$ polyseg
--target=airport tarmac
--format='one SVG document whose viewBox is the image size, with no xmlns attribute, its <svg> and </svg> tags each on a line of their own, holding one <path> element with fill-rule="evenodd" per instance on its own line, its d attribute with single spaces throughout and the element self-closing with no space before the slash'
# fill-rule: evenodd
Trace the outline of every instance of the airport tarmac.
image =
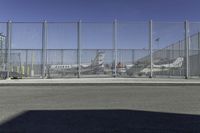
<svg viewBox="0 0 200 133">
<path fill-rule="evenodd" d="M 182 133 L 186 132 L 200 131 L 200 103 L 199 105 L 200 97 L 200 90 L 199 86 L 122 86 L 87 86 L 83 86 L 0 86 L 0 131 L 11 132 L 17 131 L 20 132 L 49 132 L 51 128 L 46 126 L 51 126 L 54 133 L 56 129 L 63 129 L 60 131 L 68 131 L 73 133 L 78 132 L 82 132 L 87 126 L 88 133 L 99 133 L 104 131 L 106 133 L 110 132 L 115 129 L 120 132 L 122 127 L 126 132 L 130 132 L 134 130 L 142 133 L 145 131 L 161 132 L 168 133 L 180 131 Z M 77 132 L 77 128 L 74 127 L 77 123 L 81 128 Z M 94 125 L 97 126 L 95 131 L 92 129 Z M 65 119 L 70 119 L 67 124 Z M 81 127 L 82 124 L 86 122 L 86 125 Z M 109 123 L 116 123 L 113 125 L 109 125 Z M 158 126 L 163 124 L 167 126 Z M 38 124 L 42 123 L 47 125 Z M 146 125 L 144 129 L 142 127 Z M 52 127 L 58 127 L 55 129 Z"/>
</svg>

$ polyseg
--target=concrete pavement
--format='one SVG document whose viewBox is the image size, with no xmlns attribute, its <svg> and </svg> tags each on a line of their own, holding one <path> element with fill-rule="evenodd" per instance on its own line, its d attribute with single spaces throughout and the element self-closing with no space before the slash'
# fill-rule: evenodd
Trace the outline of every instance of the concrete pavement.
<svg viewBox="0 0 200 133">
<path fill-rule="evenodd" d="M 30 86 L 34 85 L 35 86 L 52 86 L 50 85 L 60 86 L 65 85 L 63 86 L 67 86 L 77 85 L 75 86 L 81 85 L 79 86 L 86 85 L 91 85 L 95 86 L 100 85 L 119 85 L 123 86 L 126 85 L 131 86 L 129 85 L 142 86 L 172 86 L 180 85 L 189 86 L 199 86 L 200 84 L 200 79 L 182 79 L 162 78 L 151 78 L 153 79 L 147 78 L 78 78 L 69 78 L 67 79 L 18 79 L 12 80 L 14 79 L 6 80 L 0 80 L 0 85 L 3 86 L 23 86 L 25 85 Z"/>
<path fill-rule="evenodd" d="M 199 105 L 200 97 L 199 98 L 200 92 L 199 86 L 118 86 L 120 85 L 112 86 L 92 86 L 87 86 L 6 86 L 0 87 L 0 132 L 5 133 L 17 132 L 30 133 L 41 133 L 46 132 L 51 133 L 59 133 L 64 132 L 77 133 L 81 132 L 92 133 L 101 133 L 122 132 L 131 133 L 133 132 L 140 133 L 199 133 L 200 129 L 199 125 L 200 123 L 200 103 Z"/>
</svg>

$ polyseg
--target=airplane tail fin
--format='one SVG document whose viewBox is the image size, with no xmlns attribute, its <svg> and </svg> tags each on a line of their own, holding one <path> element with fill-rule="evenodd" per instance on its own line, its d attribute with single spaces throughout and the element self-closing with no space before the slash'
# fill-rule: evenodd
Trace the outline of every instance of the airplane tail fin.
<svg viewBox="0 0 200 133">
<path fill-rule="evenodd" d="M 96 56 L 92 62 L 92 66 L 99 66 L 104 64 L 104 53 L 102 52 L 98 52 Z"/>
</svg>

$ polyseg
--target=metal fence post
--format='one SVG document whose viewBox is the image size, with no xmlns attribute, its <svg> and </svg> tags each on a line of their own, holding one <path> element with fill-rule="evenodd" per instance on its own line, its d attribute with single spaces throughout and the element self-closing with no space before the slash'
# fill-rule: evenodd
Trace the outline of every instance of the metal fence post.
<svg viewBox="0 0 200 133">
<path fill-rule="evenodd" d="M 25 76 L 28 77 L 28 49 L 26 49 L 26 57 L 25 61 L 26 59 L 25 66 Z"/>
<path fill-rule="evenodd" d="M 7 31 L 6 46 L 6 57 L 7 55 L 6 60 L 6 72 L 7 72 L 6 76 L 7 80 L 10 76 L 10 72 L 11 58 L 11 37 L 12 27 L 12 23 L 13 22 L 9 21 L 7 23 Z"/>
<path fill-rule="evenodd" d="M 199 52 L 200 48 L 200 32 L 198 32 L 198 52 L 200 55 L 200 50 Z"/>
<path fill-rule="evenodd" d="M 174 46 L 175 48 L 175 44 L 172 44 L 172 58 L 173 60 L 176 53 Z"/>
<path fill-rule="evenodd" d="M 189 23 L 186 19 L 185 24 L 185 79 L 188 79 L 189 77 Z"/>
<path fill-rule="evenodd" d="M 117 56 L 117 28 L 118 24 L 117 26 L 117 20 L 115 20 L 113 24 L 113 44 L 114 58 L 114 75 L 112 76 L 116 77 L 117 75 L 117 59 L 118 61 Z"/>
<path fill-rule="evenodd" d="M 5 48 L 3 47 L 5 44 L 6 36 L 1 33 L 0 34 L 0 40 L 1 54 L 1 59 L 3 66 L 3 71 L 5 71 L 5 53 L 4 55 L 5 51 L 4 53 Z"/>
<path fill-rule="evenodd" d="M 132 49 L 132 64 L 134 64 L 135 60 L 135 51 L 136 50 Z"/>
<path fill-rule="evenodd" d="M 62 48 L 61 53 L 61 63 L 63 66 L 64 62 L 64 50 Z"/>
<path fill-rule="evenodd" d="M 43 22 L 42 33 L 42 78 L 44 79 L 46 76 L 46 65 L 47 61 L 46 63 L 47 59 L 47 49 L 46 51 L 47 47 L 47 21 L 45 21 Z"/>
<path fill-rule="evenodd" d="M 153 22 L 154 21 L 150 20 L 149 25 L 149 45 L 150 59 L 150 73 L 149 78 L 152 78 L 153 76 L 153 53 L 152 49 L 153 41 Z"/>
<path fill-rule="evenodd" d="M 181 41 L 179 40 L 178 48 L 179 52 L 179 58 L 181 55 Z"/>
<path fill-rule="evenodd" d="M 198 67 L 200 67 L 200 32 L 198 32 Z M 200 75 L 200 69 L 199 71 L 199 77 Z"/>
<path fill-rule="evenodd" d="M 78 67 L 77 65 L 78 76 L 77 74 L 78 78 L 80 78 L 81 74 L 81 46 L 80 48 L 81 44 L 81 22 L 82 24 L 81 19 L 77 24 L 77 63 Z"/>
</svg>

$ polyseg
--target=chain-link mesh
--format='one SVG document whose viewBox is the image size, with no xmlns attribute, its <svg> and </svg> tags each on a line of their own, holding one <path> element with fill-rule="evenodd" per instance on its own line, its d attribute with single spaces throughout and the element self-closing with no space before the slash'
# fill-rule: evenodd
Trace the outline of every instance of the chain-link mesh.
<svg viewBox="0 0 200 133">
<path fill-rule="evenodd" d="M 9 23 L 12 25 L 9 30 L 8 29 L 7 23 L 0 23 L 0 77 L 6 78 L 6 73 L 10 71 L 10 77 L 31 78 L 41 78 L 44 76 L 47 78 L 56 78 L 95 77 L 149 77 L 152 70 L 154 77 L 172 77 L 183 78 L 189 70 L 189 77 L 200 77 L 200 72 L 199 68 L 200 64 L 200 23 L 189 22 L 189 36 L 186 38 L 186 34 L 185 24 L 182 22 L 153 22 L 152 33 L 152 55 L 153 59 L 151 68 L 150 41 L 150 26 L 148 22 L 117 22 L 113 23 L 100 23 L 80 22 L 78 27 L 78 22 L 62 23 L 47 22 L 46 28 L 42 23 Z M 189 57 L 188 59 L 189 67 L 187 67 L 186 63 L 186 42 L 187 38 L 189 41 Z M 42 50 L 42 44 L 47 44 L 47 50 Z M 8 42 L 11 42 L 11 50 L 8 49 Z M 12 33 L 7 35 L 7 31 Z M 7 36 L 12 39 L 10 41 Z M 81 47 L 77 47 L 79 43 Z M 79 53 L 80 55 L 80 63 L 79 60 Z"/>
</svg>

